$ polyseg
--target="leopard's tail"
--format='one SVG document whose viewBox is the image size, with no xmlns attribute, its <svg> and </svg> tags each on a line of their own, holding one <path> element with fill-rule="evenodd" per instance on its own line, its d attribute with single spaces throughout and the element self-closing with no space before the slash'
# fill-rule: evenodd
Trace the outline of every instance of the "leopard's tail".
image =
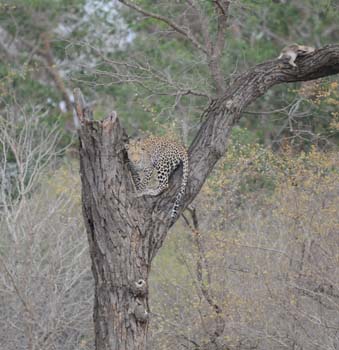
<svg viewBox="0 0 339 350">
<path fill-rule="evenodd" d="M 188 173 L 189 169 L 188 160 L 188 155 L 186 151 L 185 154 L 182 160 L 183 168 L 182 182 L 181 183 L 180 189 L 177 195 L 172 209 L 171 216 L 172 222 L 177 217 L 178 213 L 178 209 L 180 206 L 183 196 L 184 196 L 187 183 L 188 179 Z"/>
</svg>

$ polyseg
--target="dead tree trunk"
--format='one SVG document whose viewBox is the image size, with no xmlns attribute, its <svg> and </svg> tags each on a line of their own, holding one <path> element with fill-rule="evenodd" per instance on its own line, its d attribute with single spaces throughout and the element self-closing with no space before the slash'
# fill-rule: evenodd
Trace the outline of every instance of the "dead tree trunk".
<svg viewBox="0 0 339 350">
<path fill-rule="evenodd" d="M 144 350 L 146 346 L 148 323 L 148 278 L 152 260 L 162 245 L 170 226 L 170 213 L 176 192 L 180 185 L 178 179 L 180 168 L 172 177 L 170 188 L 158 197 L 149 197 L 135 198 L 131 176 L 127 164 L 127 154 L 124 148 L 127 137 L 115 113 L 102 121 L 93 121 L 79 90 L 75 90 L 76 110 L 81 125 L 79 130 L 80 142 L 80 172 L 82 183 L 82 193 L 83 213 L 87 230 L 95 284 L 95 294 L 94 313 L 96 350 Z M 196 196 L 215 164 L 226 151 L 228 137 L 231 129 L 238 122 L 243 109 L 273 86 L 280 83 L 310 80 L 339 73 L 339 44 L 325 47 L 297 60 L 298 68 L 294 68 L 282 61 L 272 60 L 256 66 L 237 77 L 223 96 L 212 101 L 203 115 L 204 121 L 189 151 L 190 173 L 183 208 L 189 204 Z"/>
</svg>

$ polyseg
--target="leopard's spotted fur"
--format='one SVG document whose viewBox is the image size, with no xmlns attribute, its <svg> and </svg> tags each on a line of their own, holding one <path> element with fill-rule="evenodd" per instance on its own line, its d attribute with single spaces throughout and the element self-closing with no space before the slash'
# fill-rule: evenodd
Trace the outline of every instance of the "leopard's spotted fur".
<svg viewBox="0 0 339 350">
<path fill-rule="evenodd" d="M 132 140 L 126 146 L 131 167 L 134 182 L 139 196 L 146 195 L 156 196 L 163 192 L 168 187 L 169 177 L 181 162 L 183 165 L 183 172 L 181 186 L 175 200 L 171 215 L 171 219 L 175 219 L 179 207 L 186 188 L 188 175 L 188 155 L 184 146 L 177 142 L 165 137 L 155 137 L 153 136 L 143 140 Z M 157 188 L 149 188 L 149 182 L 155 169 L 156 170 L 158 182 Z"/>
</svg>

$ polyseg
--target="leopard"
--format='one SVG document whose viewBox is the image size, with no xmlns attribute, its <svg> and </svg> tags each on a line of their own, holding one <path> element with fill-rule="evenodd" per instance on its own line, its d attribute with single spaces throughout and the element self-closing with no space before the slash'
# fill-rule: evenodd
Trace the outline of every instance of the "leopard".
<svg viewBox="0 0 339 350">
<path fill-rule="evenodd" d="M 188 178 L 188 154 L 186 148 L 180 143 L 165 136 L 150 136 L 142 140 L 134 139 L 130 140 L 125 146 L 128 155 L 130 168 L 133 180 L 137 191 L 136 197 L 147 196 L 158 196 L 168 188 L 170 177 L 181 163 L 183 167 L 181 185 L 174 202 L 171 213 L 171 220 L 174 221 L 177 216 L 180 205 L 186 189 Z M 155 181 L 153 176 L 156 172 L 157 179 Z M 156 185 L 152 187 L 150 183 Z"/>
</svg>

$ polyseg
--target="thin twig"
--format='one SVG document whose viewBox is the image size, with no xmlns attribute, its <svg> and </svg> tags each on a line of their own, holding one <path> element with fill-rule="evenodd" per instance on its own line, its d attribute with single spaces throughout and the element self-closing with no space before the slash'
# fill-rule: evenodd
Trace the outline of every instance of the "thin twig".
<svg viewBox="0 0 339 350">
<path fill-rule="evenodd" d="M 141 7 L 131 2 L 124 0 L 117 0 L 121 3 L 127 6 L 148 17 L 150 17 L 158 20 L 164 23 L 165 23 L 177 32 L 185 37 L 198 49 L 207 55 L 208 55 L 208 51 L 203 47 L 193 35 L 189 29 L 184 28 L 168 18 L 153 12 L 148 11 Z"/>
</svg>

